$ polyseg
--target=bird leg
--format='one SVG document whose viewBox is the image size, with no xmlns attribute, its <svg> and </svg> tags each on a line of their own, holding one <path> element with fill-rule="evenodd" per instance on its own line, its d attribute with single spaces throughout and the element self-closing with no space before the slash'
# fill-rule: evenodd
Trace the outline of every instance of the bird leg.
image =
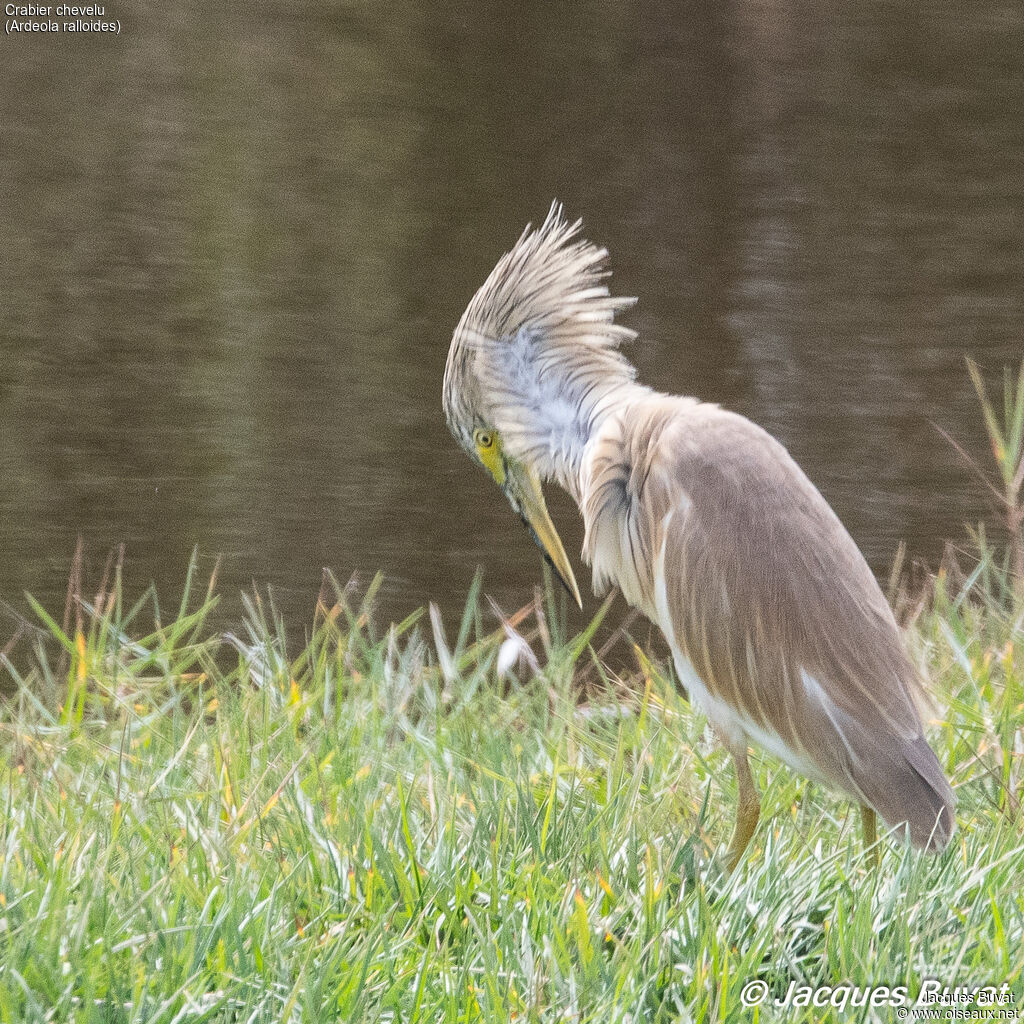
<svg viewBox="0 0 1024 1024">
<path fill-rule="evenodd" d="M 861 805 L 861 816 L 864 846 L 866 851 L 869 851 L 876 868 L 880 861 L 880 854 L 877 845 L 877 827 L 876 812 L 866 805 Z"/>
<path fill-rule="evenodd" d="M 736 770 L 739 795 L 734 831 L 727 853 L 727 868 L 731 872 L 735 869 L 745 850 L 757 826 L 760 810 L 760 800 L 749 765 L 747 751 L 745 747 L 732 751 Z"/>
</svg>

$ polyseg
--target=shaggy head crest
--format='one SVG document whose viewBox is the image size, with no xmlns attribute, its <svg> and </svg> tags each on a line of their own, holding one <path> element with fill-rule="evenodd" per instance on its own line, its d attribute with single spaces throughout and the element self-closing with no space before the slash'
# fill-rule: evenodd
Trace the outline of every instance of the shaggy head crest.
<svg viewBox="0 0 1024 1024">
<path fill-rule="evenodd" d="M 633 298 L 613 297 L 605 284 L 607 251 L 577 237 L 583 222 L 568 223 L 557 200 L 539 229 L 527 228 L 512 250 L 502 257 L 471 301 L 454 332 L 444 378 L 444 408 L 450 429 L 463 447 L 472 453 L 474 429 L 497 429 L 508 453 L 537 467 L 543 478 L 559 475 L 564 463 L 576 461 L 602 396 L 617 385 L 632 381 L 636 371 L 619 350 L 619 345 L 635 337 L 635 332 L 614 322 L 615 313 L 634 304 Z"/>
</svg>

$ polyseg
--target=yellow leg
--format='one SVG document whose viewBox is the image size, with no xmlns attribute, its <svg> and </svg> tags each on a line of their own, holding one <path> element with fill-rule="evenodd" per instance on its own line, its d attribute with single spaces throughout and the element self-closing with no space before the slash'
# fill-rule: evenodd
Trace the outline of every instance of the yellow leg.
<svg viewBox="0 0 1024 1024">
<path fill-rule="evenodd" d="M 746 748 L 739 751 L 733 751 L 739 795 L 734 832 L 727 853 L 727 866 L 730 873 L 736 868 L 757 826 L 760 810 L 760 802 L 748 761 Z"/>
<path fill-rule="evenodd" d="M 877 868 L 880 862 L 880 853 L 877 844 L 877 823 L 875 810 L 865 805 L 861 805 L 861 814 L 863 838 L 865 850 L 869 851 L 874 864 Z"/>
</svg>

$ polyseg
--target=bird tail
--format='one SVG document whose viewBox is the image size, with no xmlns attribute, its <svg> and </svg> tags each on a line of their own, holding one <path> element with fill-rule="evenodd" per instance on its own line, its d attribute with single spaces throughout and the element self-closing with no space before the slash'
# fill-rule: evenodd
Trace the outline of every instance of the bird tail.
<svg viewBox="0 0 1024 1024">
<path fill-rule="evenodd" d="M 912 845 L 930 852 L 939 852 L 947 846 L 955 829 L 955 797 L 936 756 L 922 735 L 913 740 L 904 742 L 894 754 L 892 768 L 879 786 L 877 779 L 868 800 L 884 821 L 892 827 L 903 824 L 908 828 Z"/>
<path fill-rule="evenodd" d="M 849 756 L 843 759 L 843 787 L 857 795 L 891 827 L 905 826 L 915 847 L 937 854 L 947 846 L 955 829 L 955 797 L 938 759 L 922 734 L 906 739 L 886 730 L 869 730 L 848 716 L 842 715 L 842 744 Z"/>
</svg>

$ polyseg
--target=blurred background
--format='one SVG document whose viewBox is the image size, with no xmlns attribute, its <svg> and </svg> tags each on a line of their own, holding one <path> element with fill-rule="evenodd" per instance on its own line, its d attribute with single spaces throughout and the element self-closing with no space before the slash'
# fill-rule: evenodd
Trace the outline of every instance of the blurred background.
<svg viewBox="0 0 1024 1024">
<path fill-rule="evenodd" d="M 439 396 L 451 329 L 498 257 L 558 198 L 612 254 L 614 290 L 640 298 L 625 320 L 641 334 L 631 352 L 646 383 L 728 405 L 782 439 L 836 509 L 881 576 L 904 539 L 912 556 L 931 562 L 983 512 L 983 494 L 933 423 L 984 458 L 983 426 L 963 363 L 969 353 L 992 375 L 1024 354 L 1024 9 L 1018 0 L 929 0 L 909 5 L 883 0 L 576 4 L 303 2 L 214 7 L 117 1 L 106 12 L 122 21 L 122 36 L 4 36 L 0 64 L 0 597 L 23 611 L 25 589 L 59 610 L 77 534 L 84 536 L 88 577 L 97 580 L 110 547 L 125 542 L 127 590 L 138 594 L 153 580 L 166 605 L 176 602 L 194 544 L 207 572 L 222 553 L 223 618 L 240 613 L 239 589 L 268 584 L 285 616 L 309 623 L 324 565 L 345 579 L 382 570 L 381 618 L 399 618 L 430 599 L 455 616 L 479 564 L 488 590 L 508 611 L 530 600 L 541 559 L 498 492 L 459 450 L 445 428 Z M 551 496 L 568 551 L 578 553 L 582 532 L 570 501 Z"/>
</svg>

